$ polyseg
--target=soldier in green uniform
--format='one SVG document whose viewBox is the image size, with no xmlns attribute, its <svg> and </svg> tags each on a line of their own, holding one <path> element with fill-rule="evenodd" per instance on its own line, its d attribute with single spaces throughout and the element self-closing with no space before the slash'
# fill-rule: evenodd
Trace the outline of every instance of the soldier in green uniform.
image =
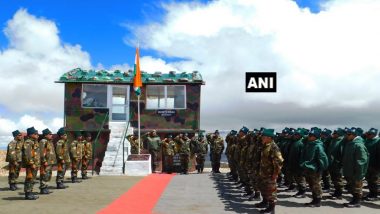
<svg viewBox="0 0 380 214">
<path fill-rule="evenodd" d="M 321 132 L 321 129 L 314 127 L 309 133 L 307 142 L 304 147 L 301 162 L 301 166 L 304 172 L 306 180 L 309 185 L 312 192 L 312 200 L 310 203 L 306 203 L 305 206 L 314 207 L 320 207 L 320 203 L 322 198 L 321 177 L 323 170 L 327 169 L 328 165 L 328 161 L 326 153 L 324 152 L 323 143 L 319 140 Z"/>
<path fill-rule="evenodd" d="M 71 142 L 70 145 L 70 149 L 71 169 L 71 177 L 72 183 L 79 183 L 82 182 L 77 179 L 77 177 L 78 169 L 81 162 L 82 156 L 83 147 L 82 144 L 83 139 L 83 135 L 81 131 L 76 131 L 74 134 L 76 139 Z"/>
<path fill-rule="evenodd" d="M 33 190 L 34 182 L 36 178 L 37 172 L 40 166 L 40 151 L 38 139 L 39 138 L 38 131 L 33 127 L 31 127 L 27 129 L 27 140 L 24 142 L 22 150 L 22 155 L 23 163 L 26 169 L 26 175 L 24 185 L 25 199 L 28 200 L 34 200 L 38 199 L 38 196 L 33 194 Z"/>
<path fill-rule="evenodd" d="M 50 192 L 48 189 L 48 183 L 50 182 L 52 175 L 52 169 L 54 164 L 55 166 L 56 162 L 56 155 L 54 146 L 53 141 L 52 143 L 53 137 L 52 133 L 49 129 L 45 129 L 42 131 L 43 137 L 44 138 L 39 141 L 41 163 L 40 170 L 40 194 L 49 194 Z"/>
<path fill-rule="evenodd" d="M 174 140 L 176 144 L 176 148 L 175 150 L 180 154 L 181 164 L 181 174 L 188 174 L 189 160 L 190 152 L 190 148 L 189 141 L 185 140 L 184 135 L 182 134 L 178 134 L 174 139 Z"/>
<path fill-rule="evenodd" d="M 221 156 L 224 150 L 224 142 L 223 138 L 219 135 L 219 131 L 217 129 L 214 133 L 212 140 L 214 147 L 212 153 L 212 162 L 214 167 L 213 170 L 214 173 L 220 173 L 219 167 L 220 169 L 220 164 Z"/>
<path fill-rule="evenodd" d="M 328 129 L 325 128 L 321 133 L 321 140 L 324 146 L 325 152 L 326 152 L 328 148 L 331 143 L 332 138 L 331 137 L 332 131 Z M 331 177 L 328 169 L 325 169 L 322 174 L 323 190 L 328 192 L 330 190 L 331 184 Z"/>
<path fill-rule="evenodd" d="M 277 178 L 280 173 L 283 162 L 284 161 L 281 154 L 280 150 L 276 144 L 273 140 L 274 136 L 274 129 L 263 129 L 261 141 L 263 146 L 261 152 L 259 170 L 260 190 L 263 197 L 263 201 L 255 205 L 258 208 L 267 208 L 261 211 L 261 213 L 275 213 L 275 205 L 277 198 L 276 194 L 277 190 L 276 182 Z"/>
<path fill-rule="evenodd" d="M 87 172 L 88 167 L 89 163 L 92 158 L 93 153 L 92 148 L 92 137 L 91 133 L 86 133 L 85 135 L 85 139 L 83 142 L 83 153 L 81 169 L 81 173 L 82 179 L 88 179 Z"/>
<path fill-rule="evenodd" d="M 196 150 L 196 164 L 197 162 L 196 168 L 198 172 L 199 173 L 203 173 L 204 168 L 204 164 L 205 160 L 208 150 L 208 145 L 207 141 L 202 132 L 200 132 L 197 141 Z"/>
<path fill-rule="evenodd" d="M 164 139 L 161 144 L 162 145 L 163 161 L 163 170 L 161 171 L 171 174 L 173 171 L 173 165 L 174 147 L 174 142 L 172 136 L 173 135 L 168 135 L 167 138 Z"/>
<path fill-rule="evenodd" d="M 139 154 L 139 147 L 138 136 L 134 135 L 129 135 L 128 134 L 127 139 L 130 143 L 131 149 L 131 154 Z M 143 144 L 141 141 L 140 143 L 140 152 L 141 152 L 143 148 Z"/>
<path fill-rule="evenodd" d="M 147 142 L 149 154 L 151 155 L 151 165 L 152 173 L 155 173 L 156 169 L 156 168 L 158 165 L 158 156 L 160 151 L 161 145 L 161 140 L 159 136 L 157 135 L 156 130 L 152 130 L 154 131 L 149 132 L 145 135 L 144 135 L 146 143 Z"/>
<path fill-rule="evenodd" d="M 378 130 L 374 128 L 372 128 L 366 132 L 366 136 L 365 145 L 370 155 L 368 168 L 366 176 L 365 176 L 368 183 L 369 192 L 370 193 L 363 198 L 363 199 L 367 201 L 373 201 L 377 199 L 378 195 L 378 186 L 380 170 L 380 138 L 376 136 L 378 135 Z"/>
<path fill-rule="evenodd" d="M 12 134 L 14 138 L 8 145 L 7 150 L 6 160 L 9 164 L 9 173 L 8 180 L 10 187 L 10 191 L 14 191 L 18 189 L 16 184 L 18 178 L 22 163 L 22 155 L 23 139 L 23 135 L 18 131 L 20 130 L 16 130 L 12 132 Z"/>
<path fill-rule="evenodd" d="M 65 189 L 66 187 L 64 184 L 64 178 L 66 171 L 67 167 L 69 167 L 71 161 L 69 151 L 69 145 L 67 139 L 67 135 L 65 132 L 64 128 L 60 128 L 57 133 L 59 140 L 57 141 L 55 149 L 57 161 L 57 176 L 56 181 L 57 185 L 57 189 Z"/>
<path fill-rule="evenodd" d="M 339 128 L 335 130 L 334 130 L 332 135 L 332 139 L 326 151 L 326 153 L 328 157 L 329 163 L 329 167 L 328 169 L 331 176 L 331 179 L 334 186 L 334 192 L 331 196 L 331 199 L 341 199 L 342 197 L 344 183 L 343 182 L 342 166 L 342 162 L 344 138 L 344 130 L 340 128 Z"/>
<path fill-rule="evenodd" d="M 369 154 L 362 137 L 363 131 L 361 128 L 355 128 L 353 127 L 347 131 L 346 135 L 347 143 L 345 144 L 342 162 L 343 166 L 343 174 L 347 181 L 349 189 L 349 191 L 353 196 L 352 200 L 348 203 L 345 203 L 344 206 L 349 208 L 356 207 L 360 207 L 360 203 L 362 196 L 362 191 L 363 179 L 367 172 L 368 166 L 368 162 Z"/>
</svg>

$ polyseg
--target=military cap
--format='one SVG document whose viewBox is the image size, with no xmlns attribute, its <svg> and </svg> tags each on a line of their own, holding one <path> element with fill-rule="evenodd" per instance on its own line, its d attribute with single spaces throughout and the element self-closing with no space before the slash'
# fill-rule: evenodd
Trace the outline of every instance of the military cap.
<svg viewBox="0 0 380 214">
<path fill-rule="evenodd" d="M 16 130 L 12 132 L 13 137 L 15 137 L 19 135 L 20 134 L 21 134 L 19 130 Z"/>
<path fill-rule="evenodd" d="M 312 128 L 310 132 L 309 133 L 309 137 L 311 135 L 317 137 L 315 138 L 319 138 L 321 134 L 321 129 L 317 128 L 318 127 L 313 127 L 313 130 Z"/>
<path fill-rule="evenodd" d="M 61 136 L 65 134 L 65 131 L 63 127 L 59 129 L 57 133 L 57 135 Z"/>
<path fill-rule="evenodd" d="M 217 130 L 215 130 L 214 134 L 219 134 L 219 131 Z"/>
<path fill-rule="evenodd" d="M 357 128 L 353 127 L 349 129 L 348 128 L 347 134 L 353 134 L 357 136 L 361 136 L 363 134 L 363 130 L 361 128 Z"/>
<path fill-rule="evenodd" d="M 204 133 L 203 132 L 199 132 L 198 136 L 201 137 L 205 136 L 204 135 Z"/>
<path fill-rule="evenodd" d="M 332 131 L 329 129 L 325 128 L 321 133 L 321 134 L 325 135 L 329 135 L 328 136 L 332 134 Z"/>
<path fill-rule="evenodd" d="M 372 128 L 368 130 L 367 133 L 367 134 L 371 134 L 376 135 L 378 134 L 378 129 L 374 128 Z"/>
<path fill-rule="evenodd" d="M 247 134 L 249 130 L 247 127 L 243 126 L 239 131 L 240 132 L 244 132 L 242 133 Z"/>
<path fill-rule="evenodd" d="M 38 131 L 33 127 L 31 127 L 27 129 L 27 135 L 38 134 Z"/>
<path fill-rule="evenodd" d="M 358 136 L 362 136 L 364 132 L 364 130 L 362 128 L 358 127 L 356 129 L 356 135 Z"/>
<path fill-rule="evenodd" d="M 232 135 L 236 135 L 237 133 L 237 131 L 235 130 L 231 130 L 229 134 Z"/>
<path fill-rule="evenodd" d="M 287 127 L 285 127 L 282 131 L 283 134 L 287 134 L 289 132 L 289 128 Z"/>
<path fill-rule="evenodd" d="M 306 135 L 306 130 L 302 128 L 297 128 L 299 129 L 295 130 L 294 134 L 297 135 L 301 135 L 302 136 Z"/>
<path fill-rule="evenodd" d="M 264 129 L 262 135 L 263 136 L 272 137 L 273 138 L 275 136 L 274 131 L 274 129 Z"/>
<path fill-rule="evenodd" d="M 75 137 L 83 136 L 83 135 L 82 131 L 75 131 L 74 134 Z"/>
<path fill-rule="evenodd" d="M 42 131 L 43 136 L 45 136 L 53 133 L 47 128 Z"/>
</svg>

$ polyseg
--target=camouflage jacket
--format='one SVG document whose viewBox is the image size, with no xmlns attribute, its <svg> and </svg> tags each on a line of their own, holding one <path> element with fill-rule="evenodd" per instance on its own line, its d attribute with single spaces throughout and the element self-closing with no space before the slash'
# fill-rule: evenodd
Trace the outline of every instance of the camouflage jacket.
<svg viewBox="0 0 380 214">
<path fill-rule="evenodd" d="M 79 141 L 75 140 L 70 143 L 70 158 L 71 160 L 75 159 L 73 160 L 78 160 L 82 159 L 83 147 L 83 143 Z"/>
<path fill-rule="evenodd" d="M 180 153 L 189 154 L 190 152 L 190 148 L 189 141 L 185 141 L 184 139 L 178 137 L 177 136 L 174 140 L 176 144 L 175 148 L 176 152 L 176 153 Z"/>
<path fill-rule="evenodd" d="M 68 142 L 61 139 L 56 143 L 56 145 L 55 149 L 56 153 L 57 161 L 62 161 L 62 160 L 66 162 L 66 163 L 70 163 L 69 147 Z"/>
<path fill-rule="evenodd" d="M 197 142 L 197 147 L 198 149 L 197 154 L 201 154 L 206 155 L 208 151 L 208 144 L 206 139 L 204 138 L 202 139 L 198 139 Z"/>
<path fill-rule="evenodd" d="M 130 143 L 131 149 L 131 154 L 138 154 L 138 146 L 139 144 L 138 139 L 133 138 L 133 136 L 132 135 L 129 135 L 128 134 L 127 139 Z M 143 144 L 144 143 L 140 142 L 140 153 L 143 148 Z"/>
<path fill-rule="evenodd" d="M 169 141 L 169 140 L 165 138 L 162 142 L 162 151 L 164 156 L 173 156 L 174 154 L 174 143 L 175 145 L 174 141 Z"/>
<path fill-rule="evenodd" d="M 8 145 L 7 149 L 6 162 L 12 163 L 17 162 L 22 162 L 22 153 L 23 141 L 12 140 Z"/>
<path fill-rule="evenodd" d="M 218 138 L 214 139 L 213 140 L 214 145 L 213 152 L 215 154 L 221 154 L 223 152 L 224 148 L 224 142 L 223 138 L 219 136 Z"/>
<path fill-rule="evenodd" d="M 273 142 L 263 145 L 261 153 L 260 163 L 259 170 L 259 176 L 262 178 L 266 179 L 270 179 L 274 177 L 277 177 L 281 170 L 282 165 L 284 160 L 281 154 L 279 147 L 272 141 Z"/>
<path fill-rule="evenodd" d="M 146 138 L 148 145 L 148 149 L 151 150 L 155 151 L 159 151 L 161 144 L 160 146 L 161 142 L 160 137 L 156 136 L 152 137 L 151 136 L 147 136 Z"/>
<path fill-rule="evenodd" d="M 39 144 L 38 140 L 34 140 L 34 139 L 29 138 L 24 142 L 22 152 L 22 157 L 24 165 L 27 166 L 35 165 L 37 167 L 41 166 L 40 165 L 40 151 Z"/>
<path fill-rule="evenodd" d="M 239 137 L 237 138 L 237 142 L 234 152 L 233 156 L 233 160 L 237 163 L 241 162 L 240 161 L 241 150 L 243 145 L 246 140 L 246 136 L 242 136 L 244 137 Z"/>
<path fill-rule="evenodd" d="M 46 139 L 42 139 L 39 143 L 40 151 L 41 164 L 45 163 L 45 162 L 49 165 L 57 164 L 56 163 L 56 155 L 54 146 L 53 142 Z"/>
<path fill-rule="evenodd" d="M 225 152 L 226 155 L 228 159 L 232 159 L 233 153 L 233 149 L 235 148 L 234 145 L 236 142 L 236 136 L 232 135 L 228 135 L 225 140 L 227 144 L 227 146 Z"/>
<path fill-rule="evenodd" d="M 87 158 L 85 159 L 90 160 L 92 159 L 93 150 L 92 149 L 92 142 L 89 142 L 85 140 L 84 142 L 83 140 L 83 158 Z"/>
<path fill-rule="evenodd" d="M 240 160 L 239 164 L 243 167 L 245 168 L 247 166 L 245 165 L 247 160 L 248 142 L 246 141 L 244 141 L 240 151 Z"/>
</svg>

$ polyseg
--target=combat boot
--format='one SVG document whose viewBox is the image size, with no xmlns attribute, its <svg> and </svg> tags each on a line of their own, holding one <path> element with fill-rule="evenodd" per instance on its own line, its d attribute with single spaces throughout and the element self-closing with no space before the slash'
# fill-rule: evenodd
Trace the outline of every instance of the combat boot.
<svg viewBox="0 0 380 214">
<path fill-rule="evenodd" d="M 332 195 L 331 194 L 331 199 L 335 200 L 338 199 L 342 199 L 342 190 L 340 189 L 336 189 Z"/>
<path fill-rule="evenodd" d="M 12 191 L 16 191 L 17 189 L 17 188 L 16 184 L 10 184 L 10 190 Z"/>
<path fill-rule="evenodd" d="M 80 183 L 81 181 L 76 178 L 78 177 L 73 177 L 71 179 L 73 184 L 74 183 Z"/>
<path fill-rule="evenodd" d="M 30 192 L 26 192 L 25 195 L 25 200 L 35 200 L 39 197 L 37 197 Z"/>
<path fill-rule="evenodd" d="M 268 206 L 268 201 L 265 199 L 264 198 L 261 202 L 254 205 L 256 208 L 267 208 Z"/>
<path fill-rule="evenodd" d="M 343 205 L 348 208 L 360 208 L 361 204 L 360 203 L 360 198 L 358 194 L 354 194 L 352 200 L 348 203 L 344 203 Z"/>
<path fill-rule="evenodd" d="M 87 174 L 83 174 L 82 176 L 82 180 L 84 180 L 88 179 L 88 178 Z"/>
<path fill-rule="evenodd" d="M 304 189 L 300 189 L 294 196 L 293 194 L 293 197 L 298 198 L 304 198 L 305 196 L 306 191 Z"/>
<path fill-rule="evenodd" d="M 313 197 L 313 200 L 311 202 L 303 204 L 306 206 L 309 207 L 320 207 L 321 198 L 317 198 Z"/>
<path fill-rule="evenodd" d="M 378 196 L 378 193 L 376 192 L 368 192 L 370 193 L 366 195 L 363 199 L 363 200 L 368 201 L 376 201 Z"/>
<path fill-rule="evenodd" d="M 46 188 L 42 188 L 40 191 L 40 194 L 48 194 L 52 193 L 48 190 L 47 186 Z"/>
<path fill-rule="evenodd" d="M 269 203 L 268 207 L 266 209 L 262 210 L 260 210 L 260 213 L 267 214 L 275 214 L 275 203 Z"/>
<path fill-rule="evenodd" d="M 64 189 L 67 187 L 62 183 L 57 183 L 57 189 Z"/>
</svg>

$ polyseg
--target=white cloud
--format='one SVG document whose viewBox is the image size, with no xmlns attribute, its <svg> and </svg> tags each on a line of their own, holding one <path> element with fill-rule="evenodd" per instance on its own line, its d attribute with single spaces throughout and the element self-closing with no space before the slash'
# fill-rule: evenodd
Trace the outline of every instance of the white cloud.
<svg viewBox="0 0 380 214">
<path fill-rule="evenodd" d="M 38 111 L 63 112 L 63 84 L 54 83 L 62 74 L 76 67 L 91 68 L 89 53 L 83 51 L 79 45 L 72 45 L 63 43 L 60 39 L 58 29 L 54 22 L 44 18 L 36 17 L 30 14 L 24 9 L 20 9 L 15 14 L 13 18 L 7 22 L 4 32 L 9 41 L 9 46 L 0 53 L 0 91 L 8 96 L 0 96 L 0 104 L 6 107 L 9 111 L 18 112 Z"/>
<path fill-rule="evenodd" d="M 220 105 L 227 105 L 225 97 L 237 103 L 243 100 L 260 101 L 275 103 L 292 102 L 307 107 L 319 106 L 346 107 L 360 107 L 367 106 L 380 98 L 380 86 L 377 81 L 380 77 L 380 41 L 380 30 L 376 21 L 380 19 L 380 1 L 374 0 L 330 0 L 323 6 L 324 10 L 317 14 L 313 14 L 307 9 L 300 9 L 292 0 L 218 0 L 206 4 L 192 3 L 175 3 L 164 5 L 167 14 L 161 23 L 153 23 L 142 26 L 136 26 L 134 30 L 143 47 L 156 50 L 165 56 L 189 59 L 186 64 L 194 66 L 186 69 L 201 71 L 207 83 L 203 91 L 203 106 L 208 109 L 213 109 Z M 278 73 L 278 94 L 244 94 L 245 72 L 259 72 L 274 71 Z M 172 66 L 182 69 L 179 64 L 165 63 L 168 67 Z"/>
</svg>

